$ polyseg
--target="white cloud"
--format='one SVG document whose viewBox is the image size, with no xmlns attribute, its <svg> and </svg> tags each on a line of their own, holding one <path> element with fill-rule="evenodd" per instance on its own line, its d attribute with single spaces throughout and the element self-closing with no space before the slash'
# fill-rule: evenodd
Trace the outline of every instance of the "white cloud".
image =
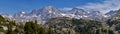
<svg viewBox="0 0 120 34">
<path fill-rule="evenodd" d="M 112 10 L 116 10 L 120 9 L 120 0 L 105 0 L 101 3 L 89 3 L 85 5 L 81 6 L 78 6 L 78 8 L 80 8 L 90 10 L 96 10 L 100 11 L 104 14 L 109 11 Z"/>
</svg>

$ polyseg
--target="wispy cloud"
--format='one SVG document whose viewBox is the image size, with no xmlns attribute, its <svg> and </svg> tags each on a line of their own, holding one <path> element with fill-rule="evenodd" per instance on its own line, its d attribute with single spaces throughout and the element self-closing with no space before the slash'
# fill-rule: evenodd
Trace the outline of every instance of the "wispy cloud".
<svg viewBox="0 0 120 34">
<path fill-rule="evenodd" d="M 103 14 L 111 10 L 116 10 L 120 9 L 120 0 L 105 0 L 101 3 L 89 3 L 85 5 L 81 6 L 78 6 L 78 8 L 81 8 L 89 10 L 97 10 L 102 12 Z"/>
</svg>

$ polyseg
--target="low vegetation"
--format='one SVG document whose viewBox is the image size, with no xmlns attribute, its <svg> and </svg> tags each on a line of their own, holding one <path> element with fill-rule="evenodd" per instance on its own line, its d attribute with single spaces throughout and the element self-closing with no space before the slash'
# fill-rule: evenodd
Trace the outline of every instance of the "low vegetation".
<svg viewBox="0 0 120 34">
<path fill-rule="evenodd" d="M 119 32 L 120 28 L 119 24 L 120 22 L 119 20 L 108 20 L 107 23 L 105 23 L 97 21 L 85 19 L 77 19 L 73 18 L 61 17 L 53 18 L 47 21 L 44 25 L 38 24 L 37 25 L 37 21 L 32 22 L 34 21 L 25 22 L 25 24 L 24 25 L 19 23 L 17 23 L 14 21 L 5 20 L 1 15 L 0 17 L 0 34 L 116 34 L 116 31 Z"/>
</svg>

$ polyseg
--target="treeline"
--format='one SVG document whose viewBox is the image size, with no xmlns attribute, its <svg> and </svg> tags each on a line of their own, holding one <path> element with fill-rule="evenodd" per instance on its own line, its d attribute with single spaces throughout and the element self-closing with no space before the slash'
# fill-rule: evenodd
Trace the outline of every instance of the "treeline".
<svg viewBox="0 0 120 34">
<path fill-rule="evenodd" d="M 119 30 L 119 25 L 117 25 L 115 24 L 119 24 L 120 22 L 117 20 L 114 21 L 112 20 L 113 21 L 109 20 L 108 19 L 107 23 L 96 21 L 85 19 L 77 19 L 73 18 L 61 17 L 53 18 L 47 21 L 44 25 L 38 24 L 37 25 L 37 21 L 32 22 L 34 21 L 25 22 L 25 24 L 17 23 L 15 21 L 11 21 L 4 19 L 1 15 L 0 17 L 0 34 L 116 34 L 116 31 Z M 114 25 L 118 26 L 116 27 L 114 27 Z"/>
<path fill-rule="evenodd" d="M 25 25 L 19 23 L 15 23 L 15 21 L 11 21 L 5 20 L 1 15 L 0 18 L 0 34 L 53 34 L 52 28 L 50 27 L 44 27 L 43 25 L 37 24 L 37 21 L 34 22 L 30 21 L 25 23 Z"/>
<path fill-rule="evenodd" d="M 115 30 L 111 29 L 111 27 L 108 27 L 110 26 L 105 23 L 97 21 L 85 19 L 80 19 L 70 18 L 64 17 L 60 17 L 58 18 L 54 18 L 50 20 L 46 23 L 46 25 L 51 26 L 54 30 L 53 29 L 54 33 L 59 34 L 115 34 Z M 62 33 L 59 33 L 60 32 Z"/>
</svg>

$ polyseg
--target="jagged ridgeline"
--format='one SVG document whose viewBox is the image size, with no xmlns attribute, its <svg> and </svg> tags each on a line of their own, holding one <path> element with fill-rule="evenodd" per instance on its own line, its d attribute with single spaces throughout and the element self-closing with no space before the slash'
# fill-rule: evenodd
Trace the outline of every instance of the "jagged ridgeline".
<svg viewBox="0 0 120 34">
<path fill-rule="evenodd" d="M 33 22 L 32 21 L 26 22 L 25 21 L 25 25 L 19 23 L 15 23 L 15 21 L 11 21 L 5 20 L 1 15 L 0 17 L 0 21 L 1 19 L 0 24 L 0 34 L 115 34 L 114 30 L 112 30 L 109 26 L 108 28 L 107 24 L 97 21 L 95 21 L 87 19 L 79 19 L 64 17 L 59 17 L 50 19 L 44 24 L 43 25 L 37 24 L 37 21 Z M 5 22 L 2 22 L 3 21 Z"/>
</svg>

